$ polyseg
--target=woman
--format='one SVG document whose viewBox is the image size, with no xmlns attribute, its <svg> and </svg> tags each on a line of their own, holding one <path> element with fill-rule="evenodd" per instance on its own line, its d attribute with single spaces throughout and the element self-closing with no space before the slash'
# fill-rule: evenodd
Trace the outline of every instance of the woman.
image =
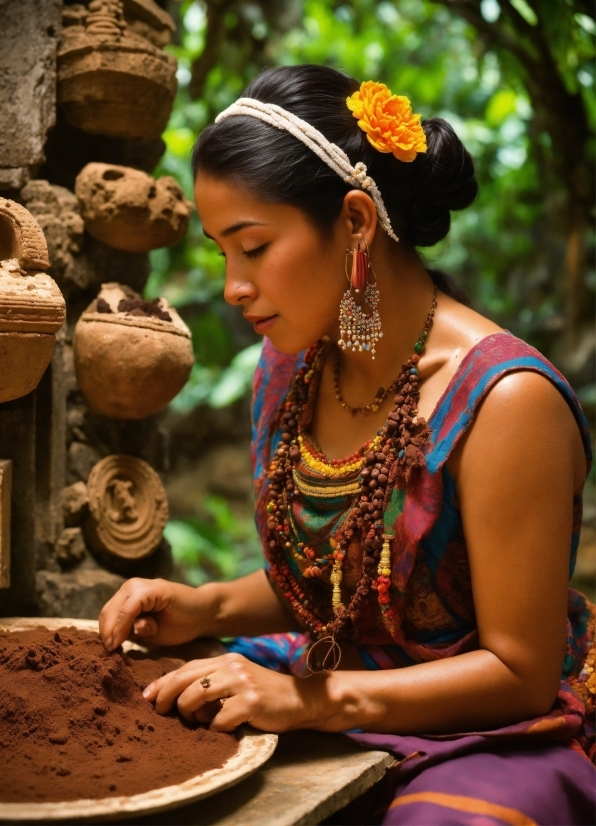
<svg viewBox="0 0 596 826">
<path fill-rule="evenodd" d="M 200 136 L 193 154 L 196 202 L 204 230 L 226 257 L 225 297 L 267 338 L 254 383 L 253 444 L 257 523 L 267 561 L 266 569 L 231 583 L 211 583 L 196 589 L 163 581 L 129 580 L 104 608 L 99 627 L 109 650 L 119 646 L 131 631 L 148 642 L 170 645 L 202 637 L 233 638 L 220 657 L 193 661 L 147 687 L 145 697 L 163 714 L 176 704 L 183 715 L 229 731 L 244 721 L 269 732 L 305 728 L 336 732 L 359 730 L 358 741 L 392 750 L 403 763 L 396 774 L 396 795 L 385 822 L 414 823 L 592 823 L 593 769 L 586 756 L 585 704 L 592 688 L 586 661 L 595 608 L 566 586 L 579 534 L 582 489 L 591 457 L 586 422 L 569 384 L 538 352 L 465 306 L 444 275 L 426 270 L 415 247 L 433 245 L 448 234 L 451 210 L 469 206 L 477 192 L 472 160 L 448 124 L 438 118 L 421 124 L 407 102 L 379 84 L 363 83 L 320 65 L 267 70 Z"/>
</svg>

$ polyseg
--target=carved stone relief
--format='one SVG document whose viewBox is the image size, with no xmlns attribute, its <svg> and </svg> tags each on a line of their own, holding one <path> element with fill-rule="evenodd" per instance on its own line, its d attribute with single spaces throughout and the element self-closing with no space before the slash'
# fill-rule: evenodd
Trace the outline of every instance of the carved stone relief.
<svg viewBox="0 0 596 826">
<path fill-rule="evenodd" d="M 139 138 L 158 138 L 166 125 L 171 111 L 176 90 L 176 60 L 165 53 L 145 36 L 137 32 L 140 24 L 138 13 L 132 15 L 137 22 L 129 25 L 125 16 L 122 0 L 92 0 L 87 8 L 80 6 L 67 10 L 63 20 L 65 26 L 58 54 L 58 102 L 72 125 L 86 132 L 118 137 Z M 148 30 L 156 27 L 146 22 Z"/>
<path fill-rule="evenodd" d="M 158 475 L 146 462 L 134 457 L 123 455 L 111 455 L 96 464 L 91 473 L 87 485 L 89 497 L 89 514 L 84 524 L 85 537 L 91 546 L 101 552 L 106 552 L 125 559 L 140 559 L 150 554 L 160 544 L 168 515 L 168 508 L 166 494 Z"/>
</svg>

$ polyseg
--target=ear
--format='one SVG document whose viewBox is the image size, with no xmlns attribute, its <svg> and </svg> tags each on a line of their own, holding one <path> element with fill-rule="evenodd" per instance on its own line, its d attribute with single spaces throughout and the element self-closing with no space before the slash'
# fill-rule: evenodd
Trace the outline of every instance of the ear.
<svg viewBox="0 0 596 826">
<path fill-rule="evenodd" d="M 364 234 L 368 246 L 371 246 L 376 232 L 378 222 L 376 208 L 370 196 L 362 190 L 351 189 L 344 198 L 340 218 L 351 238 L 353 248 Z"/>
</svg>

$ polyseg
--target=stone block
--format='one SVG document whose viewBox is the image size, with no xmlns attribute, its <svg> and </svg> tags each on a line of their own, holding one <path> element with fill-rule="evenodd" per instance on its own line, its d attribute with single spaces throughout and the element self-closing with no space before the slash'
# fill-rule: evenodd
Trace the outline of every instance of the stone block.
<svg viewBox="0 0 596 826">
<path fill-rule="evenodd" d="M 86 482 L 93 467 L 101 458 L 98 452 L 88 445 L 78 442 L 73 442 L 68 451 L 68 481 L 74 482 L 79 481 Z"/>
<path fill-rule="evenodd" d="M 0 52 L 0 90 L 2 101 L 0 109 L 0 189 L 20 189 L 44 160 L 44 148 L 47 133 L 55 121 L 56 97 L 56 60 L 58 40 L 61 32 L 62 0 L 3 0 L 1 9 L 2 21 L 2 48 Z"/>
<path fill-rule="evenodd" d="M 85 542 L 80 527 L 71 527 L 63 530 L 55 546 L 55 559 L 62 568 L 72 568 L 84 559 L 86 552 Z"/>
<path fill-rule="evenodd" d="M 36 442 L 35 421 L 36 397 L 33 392 L 26 396 L 0 405 L 0 457 L 13 460 L 11 519 L 11 587 L 0 590 L 0 616 L 25 616 L 34 613 L 36 604 L 35 587 L 36 554 L 35 537 L 35 523 L 37 506 L 35 494 L 36 456 Z"/>
<path fill-rule="evenodd" d="M 76 196 L 64 187 L 52 185 L 46 180 L 29 181 L 20 194 L 20 199 L 34 217 L 44 233 L 47 244 L 50 263 L 49 273 L 57 282 L 61 289 L 73 284 L 78 288 L 88 287 L 89 278 L 81 278 L 81 269 L 74 258 L 82 252 L 84 233 L 84 223 L 79 210 Z"/>
<path fill-rule="evenodd" d="M 68 573 L 59 573 L 39 570 L 36 577 L 40 616 L 60 616 L 78 618 L 97 619 L 103 606 L 125 582 L 124 578 L 102 570 L 83 569 Z"/>
<path fill-rule="evenodd" d="M 67 527 L 76 527 L 81 525 L 83 520 L 87 513 L 89 498 L 86 484 L 82 481 L 79 481 L 63 489 L 61 496 L 64 522 Z"/>
<path fill-rule="evenodd" d="M 172 34 L 175 30 L 175 25 L 170 15 L 166 12 L 153 0 L 123 0 L 124 16 L 130 30 L 136 34 L 144 37 L 156 46 L 163 47 L 169 44 Z"/>
<path fill-rule="evenodd" d="M 0 588 L 8 588 L 10 584 L 11 524 L 12 462 L 9 460 L 0 460 Z"/>
</svg>

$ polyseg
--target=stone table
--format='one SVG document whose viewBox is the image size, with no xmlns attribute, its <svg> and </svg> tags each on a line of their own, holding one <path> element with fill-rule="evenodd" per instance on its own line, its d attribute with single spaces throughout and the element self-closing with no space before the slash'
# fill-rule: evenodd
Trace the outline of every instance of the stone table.
<svg viewBox="0 0 596 826">
<path fill-rule="evenodd" d="M 281 735 L 275 754 L 259 771 L 235 786 L 220 793 L 190 805 L 150 816 L 126 820 L 132 824 L 186 824 L 194 826 L 213 824 L 220 826 L 308 826 L 318 824 L 357 798 L 384 776 L 386 769 L 395 759 L 387 752 L 362 749 L 342 736 L 310 731 L 300 731 Z"/>
</svg>

